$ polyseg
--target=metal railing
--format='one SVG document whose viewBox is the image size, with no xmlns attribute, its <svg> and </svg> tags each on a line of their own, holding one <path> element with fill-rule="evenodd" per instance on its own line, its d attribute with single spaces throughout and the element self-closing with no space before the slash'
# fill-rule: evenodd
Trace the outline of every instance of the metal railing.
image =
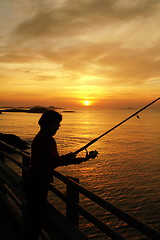
<svg viewBox="0 0 160 240">
<path fill-rule="evenodd" d="M 49 190 L 59 198 L 66 204 L 66 212 L 65 216 L 61 213 L 48 201 L 48 217 L 44 228 L 52 240 L 55 235 L 56 230 L 53 226 L 57 225 L 57 228 L 60 228 L 61 239 L 79 239 L 84 240 L 90 239 L 83 232 L 79 230 L 79 216 L 81 215 L 100 230 L 104 234 L 112 239 L 118 240 L 127 239 L 123 236 L 123 232 L 121 235 L 116 227 L 112 228 L 106 223 L 90 212 L 86 208 L 82 207 L 82 203 L 80 201 L 80 194 L 91 201 L 93 203 L 103 208 L 103 210 L 112 214 L 122 221 L 128 226 L 136 230 L 135 232 L 131 230 L 131 234 L 137 234 L 138 231 L 139 236 L 146 236 L 150 239 L 160 240 L 160 233 L 156 230 L 144 223 L 139 220 L 133 216 L 127 213 L 108 201 L 105 200 L 80 185 L 78 178 L 67 177 L 57 171 L 53 170 L 53 176 L 58 179 L 65 184 L 66 188 L 66 195 L 61 191 L 54 185 L 50 183 Z M 23 190 L 22 178 L 28 168 L 30 160 L 30 156 L 22 151 L 19 150 L 1 141 L 0 142 L 0 180 L 1 188 L 0 192 L 5 192 L 16 205 L 17 208 L 21 210 L 23 217 L 23 211 L 25 211 L 27 204 Z M 9 159 L 22 169 L 22 176 L 18 175 L 15 171 L 5 164 L 5 158 Z M 7 153 L 8 149 L 21 156 L 22 164 L 11 154 Z M 1 194 L 6 202 L 6 198 L 7 200 L 6 194 Z M 6 150 L 2 149 L 6 147 Z M 127 232 L 127 226 L 126 229 Z"/>
</svg>

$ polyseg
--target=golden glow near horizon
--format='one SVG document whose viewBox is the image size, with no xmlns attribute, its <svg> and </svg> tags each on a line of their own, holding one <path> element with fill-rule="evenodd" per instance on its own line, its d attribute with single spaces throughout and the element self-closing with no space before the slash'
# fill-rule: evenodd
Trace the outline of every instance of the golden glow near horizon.
<svg viewBox="0 0 160 240">
<path fill-rule="evenodd" d="M 160 47 L 158 43 L 160 38 L 159 26 L 160 16 L 160 6 L 159 1 L 141 1 L 119 0 L 115 1 L 105 0 L 91 0 L 77 1 L 75 5 L 75 0 L 55 0 L 53 5 L 53 0 L 47 0 L 35 1 L 31 0 L 23 1 L 18 0 L 16 1 L 5 0 L 0 2 L 0 12 L 1 16 L 0 31 L 0 105 L 3 106 L 13 106 L 54 105 L 60 107 L 71 107 L 82 106 L 82 100 L 93 101 L 93 106 L 107 106 L 129 104 L 133 102 L 143 101 L 147 102 L 156 98 L 159 96 L 160 83 Z"/>
<path fill-rule="evenodd" d="M 84 100 L 83 103 L 84 106 L 90 106 L 91 105 L 91 101 L 87 100 Z"/>
</svg>

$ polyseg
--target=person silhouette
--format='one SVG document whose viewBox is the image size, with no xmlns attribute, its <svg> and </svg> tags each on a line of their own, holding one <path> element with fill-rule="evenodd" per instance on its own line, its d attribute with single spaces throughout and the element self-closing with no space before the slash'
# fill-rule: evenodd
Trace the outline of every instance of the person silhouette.
<svg viewBox="0 0 160 240">
<path fill-rule="evenodd" d="M 24 189 L 28 205 L 24 218 L 24 239 L 37 240 L 44 222 L 47 202 L 47 198 L 49 185 L 50 182 L 53 182 L 52 170 L 60 166 L 66 166 L 72 164 L 79 164 L 89 159 L 89 157 L 83 158 L 76 158 L 76 156 L 73 152 L 65 155 L 59 156 L 55 139 L 53 137 L 59 129 L 62 119 L 62 115 L 56 111 L 52 110 L 48 110 L 43 113 L 38 122 L 40 126 L 40 130 L 34 138 L 31 145 L 31 163 L 29 169 L 24 176 Z"/>
</svg>

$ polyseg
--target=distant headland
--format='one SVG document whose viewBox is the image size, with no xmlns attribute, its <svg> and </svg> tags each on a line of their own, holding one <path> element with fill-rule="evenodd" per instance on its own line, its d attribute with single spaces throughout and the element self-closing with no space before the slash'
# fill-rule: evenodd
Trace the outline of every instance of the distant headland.
<svg viewBox="0 0 160 240">
<path fill-rule="evenodd" d="M 14 108 L 4 107 L 4 108 L 2 107 L 0 111 L 1 113 L 4 112 L 19 112 L 34 113 L 43 113 L 48 110 L 65 109 L 63 108 L 51 106 L 47 107 L 39 106 L 34 106 L 32 107 L 27 107 L 29 108 L 21 107 Z"/>
</svg>

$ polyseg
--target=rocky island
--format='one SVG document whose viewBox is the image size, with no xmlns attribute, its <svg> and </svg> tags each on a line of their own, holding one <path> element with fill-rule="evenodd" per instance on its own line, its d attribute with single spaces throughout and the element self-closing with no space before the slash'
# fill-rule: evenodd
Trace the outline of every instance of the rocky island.
<svg viewBox="0 0 160 240">
<path fill-rule="evenodd" d="M 17 108 L 13 108 L 1 109 L 0 111 L 2 112 L 0 113 L 5 112 L 19 112 L 34 113 L 43 113 L 48 110 L 51 110 L 62 109 L 64 108 L 59 108 L 52 106 L 47 107 L 39 106 L 34 106 L 28 109 L 24 108 L 19 108 L 21 107 Z"/>
</svg>

